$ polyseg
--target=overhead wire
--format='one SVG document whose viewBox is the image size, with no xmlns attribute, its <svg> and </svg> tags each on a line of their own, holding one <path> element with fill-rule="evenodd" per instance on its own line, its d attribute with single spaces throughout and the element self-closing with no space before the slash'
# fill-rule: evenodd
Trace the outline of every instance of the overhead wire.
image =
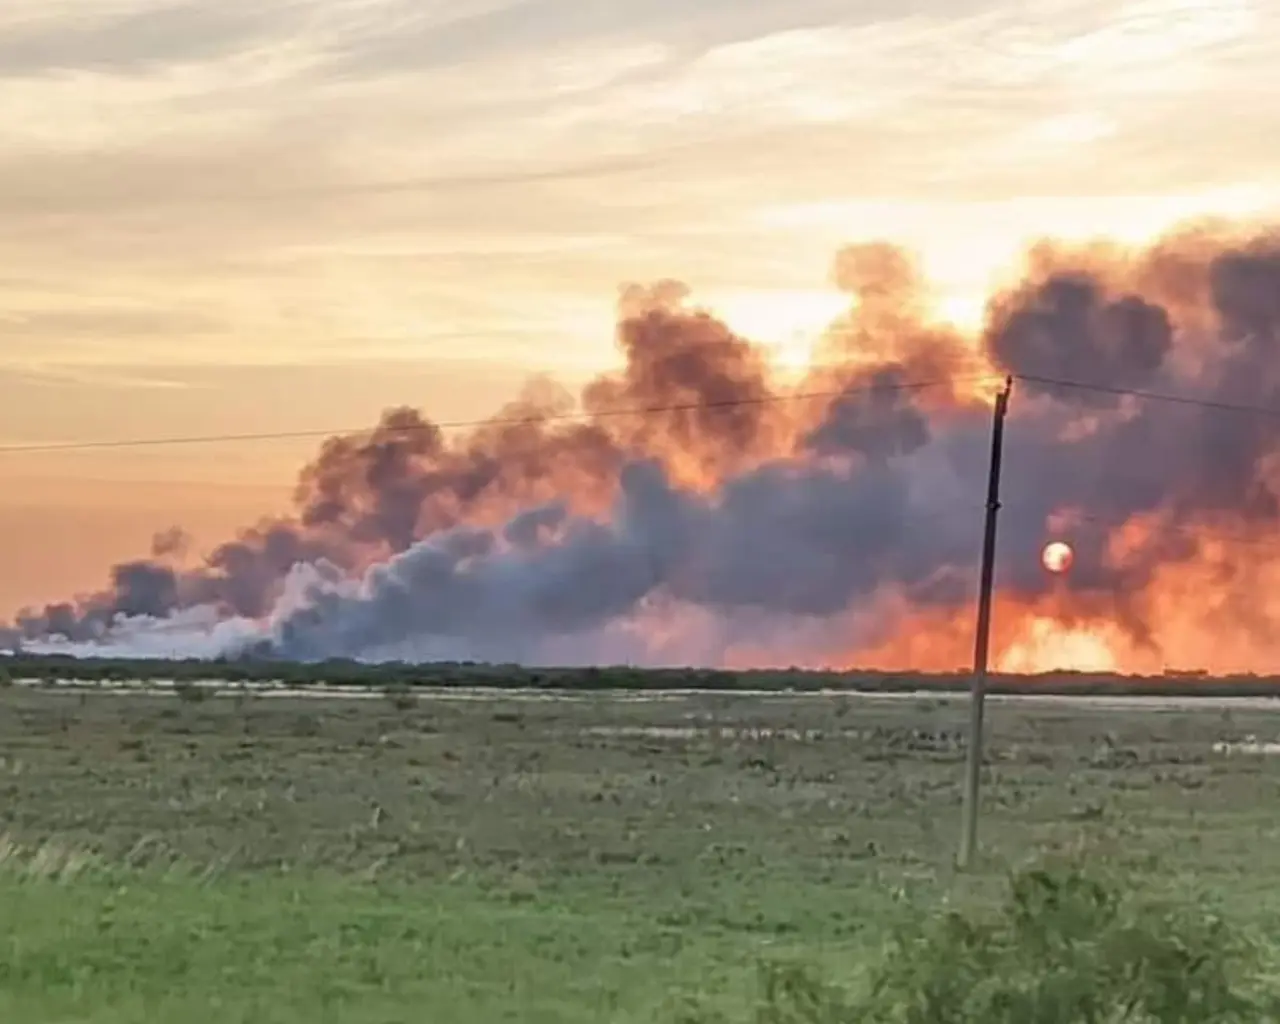
<svg viewBox="0 0 1280 1024">
<path fill-rule="evenodd" d="M 838 398 L 861 394 L 919 391 L 956 384 L 1003 380 L 1003 375 L 983 374 L 900 382 L 882 382 L 864 386 L 721 400 L 708 400 L 637 407 L 558 413 L 544 413 L 505 417 L 501 415 L 477 419 L 425 422 L 420 425 L 398 425 L 392 428 L 396 434 L 478 428 L 482 427 L 535 425 L 574 421 L 588 423 L 597 420 L 755 406 Z M 339 428 L 161 437 L 19 444 L 0 446 L 0 455 L 7 454 L 262 441 L 271 440 L 306 439 L 372 434 L 378 427 L 363 426 L 356 428 Z"/>
<path fill-rule="evenodd" d="M 1280 408 L 1225 401 L 1034 374 L 1015 374 L 1015 380 L 1051 387 L 1110 395 L 1232 413 L 1280 419 Z M 1233 530 L 1225 530 L 1212 523 L 1182 523 L 1156 522 L 1148 525 L 1151 532 L 1158 536 L 1174 535 L 1199 542 L 1218 541 L 1237 546 L 1252 547 L 1267 550 L 1280 550 L 1280 542 L 1270 538 L 1260 537 Z M 1069 534 L 1081 525 L 1097 527 L 1108 532 L 1122 528 L 1144 514 L 1144 510 L 1136 511 L 1122 518 L 1098 516 L 1073 509 L 1067 513 L 1056 509 L 1050 515 L 1060 515 L 1068 524 L 1061 532 Z M 1021 503 L 1005 501 L 1001 505 L 1016 513 Z"/>
<path fill-rule="evenodd" d="M 561 413 L 546 412 L 517 416 L 498 415 L 475 419 L 427 421 L 419 425 L 398 425 L 392 429 L 398 434 L 437 430 L 444 431 L 490 427 L 533 425 L 632 417 L 842 398 L 860 394 L 918 391 L 959 384 L 994 383 L 1010 377 L 1015 381 L 1065 389 L 1076 390 L 1280 419 L 1280 408 L 1174 394 L 1036 374 L 992 372 L 912 381 L 880 382 L 862 386 L 719 400 L 706 400 L 598 410 L 577 410 Z M 12 454 L 304 439 L 371 434 L 380 428 L 365 426 L 355 427 L 294 430 L 28 443 L 0 445 L 0 455 Z"/>
<path fill-rule="evenodd" d="M 1051 387 L 1110 395 L 1231 413 L 1280 419 L 1280 408 L 1226 401 L 1035 374 L 1014 374 L 1015 380 Z M 1280 542 L 1269 538 L 1255 536 L 1204 522 L 1194 524 L 1161 522 L 1149 524 L 1151 531 L 1157 535 L 1176 535 L 1199 542 L 1220 541 L 1236 546 L 1252 547 L 1268 550 L 1280 550 Z M 1069 534 L 1078 524 L 1097 527 L 1108 532 L 1122 528 L 1144 514 L 1143 510 L 1133 512 L 1122 519 L 1104 517 L 1073 510 L 1069 512 L 1056 511 L 1049 513 L 1061 516 L 1070 524 L 1062 531 Z M 1004 501 L 1001 506 L 1016 512 L 1021 504 Z"/>
<path fill-rule="evenodd" d="M 1088 391 L 1119 397 L 1131 397 L 1140 399 L 1250 415 L 1259 415 L 1271 418 L 1280 418 L 1280 407 L 1270 407 L 1244 403 L 1235 403 L 1175 394 L 1032 374 L 1013 374 L 1014 380 L 1067 389 Z"/>
</svg>

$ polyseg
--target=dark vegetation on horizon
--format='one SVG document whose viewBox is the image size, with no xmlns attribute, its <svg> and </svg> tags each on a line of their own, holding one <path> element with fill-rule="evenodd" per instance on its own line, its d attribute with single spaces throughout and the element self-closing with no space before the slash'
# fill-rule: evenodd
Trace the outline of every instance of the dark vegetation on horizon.
<svg viewBox="0 0 1280 1024">
<path fill-rule="evenodd" d="M 736 671 L 692 668 L 653 669 L 624 666 L 549 668 L 473 663 L 368 663 L 340 660 L 307 663 L 272 660 L 238 660 L 94 658 L 18 653 L 0 656 L 0 681 L 28 680 L 94 682 L 159 681 L 189 682 L 218 680 L 230 683 L 273 683 L 294 686 L 319 685 L 461 687 L 564 690 L 654 690 L 669 689 L 803 691 L 827 689 L 877 693 L 966 691 L 970 678 L 967 672 L 926 673 L 850 670 L 757 669 Z M 1280 696 L 1280 677 L 1251 675 L 1212 677 L 1199 671 L 1169 672 L 1161 676 L 1130 676 L 1065 671 L 1035 675 L 992 675 L 990 692 L 1075 695 L 1224 696 Z"/>
</svg>

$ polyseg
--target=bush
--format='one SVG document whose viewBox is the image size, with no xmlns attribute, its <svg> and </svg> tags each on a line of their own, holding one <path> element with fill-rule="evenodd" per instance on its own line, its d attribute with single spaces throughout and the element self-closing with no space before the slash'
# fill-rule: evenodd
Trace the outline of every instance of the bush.
<svg viewBox="0 0 1280 1024">
<path fill-rule="evenodd" d="M 206 688 L 198 684 L 186 681 L 179 681 L 174 686 L 174 691 L 180 702 L 196 704 L 202 703 L 208 698 L 210 691 Z"/>
<path fill-rule="evenodd" d="M 1140 900 L 1077 869 L 1028 871 L 1013 877 L 1006 899 L 996 914 L 942 913 L 897 933 L 858 998 L 793 964 L 765 968 L 756 1024 L 1216 1024 L 1258 1024 L 1277 1020 L 1277 1003 L 1259 985 L 1253 947 L 1232 935 L 1223 920 L 1195 908 Z"/>
</svg>

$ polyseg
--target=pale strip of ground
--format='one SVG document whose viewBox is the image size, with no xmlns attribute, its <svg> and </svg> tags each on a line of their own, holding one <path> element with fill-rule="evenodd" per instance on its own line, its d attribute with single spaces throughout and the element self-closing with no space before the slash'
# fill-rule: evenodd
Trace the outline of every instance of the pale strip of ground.
<svg viewBox="0 0 1280 1024">
<path fill-rule="evenodd" d="M 927 690 L 876 692 L 834 688 L 808 689 L 736 689 L 677 688 L 636 691 L 603 689 L 595 690 L 413 685 L 410 692 L 420 700 L 443 702 L 489 702 L 493 701 L 659 703 L 715 696 L 727 699 L 775 700 L 851 700 L 871 702 L 927 701 L 968 702 L 968 692 Z M 214 679 L 179 682 L 165 679 L 99 683 L 68 679 L 16 679 L 13 684 L 26 687 L 115 695 L 175 695 L 186 689 L 206 690 L 206 696 L 231 698 L 243 696 L 290 699 L 343 700 L 386 699 L 386 690 L 377 686 L 316 684 L 300 687 L 270 682 L 230 682 Z M 1207 709 L 1280 710 L 1280 697 L 1204 695 L 1195 697 L 1113 695 L 1009 694 L 987 694 L 987 703 L 1124 710 L 1194 711 Z"/>
</svg>

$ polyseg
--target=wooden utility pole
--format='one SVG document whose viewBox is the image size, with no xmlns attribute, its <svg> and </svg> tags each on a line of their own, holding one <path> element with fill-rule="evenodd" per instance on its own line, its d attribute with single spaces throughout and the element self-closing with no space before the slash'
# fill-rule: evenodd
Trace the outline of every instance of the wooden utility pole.
<svg viewBox="0 0 1280 1024">
<path fill-rule="evenodd" d="M 983 759 L 984 706 L 987 680 L 993 584 L 1004 426 L 1012 385 L 1012 377 L 1007 377 L 1002 391 L 997 395 L 993 415 L 992 437 L 977 612 L 974 663 L 971 687 L 970 717 L 963 796 L 963 822 L 957 862 L 961 870 L 969 867 L 976 852 L 981 770 Z"/>
</svg>

